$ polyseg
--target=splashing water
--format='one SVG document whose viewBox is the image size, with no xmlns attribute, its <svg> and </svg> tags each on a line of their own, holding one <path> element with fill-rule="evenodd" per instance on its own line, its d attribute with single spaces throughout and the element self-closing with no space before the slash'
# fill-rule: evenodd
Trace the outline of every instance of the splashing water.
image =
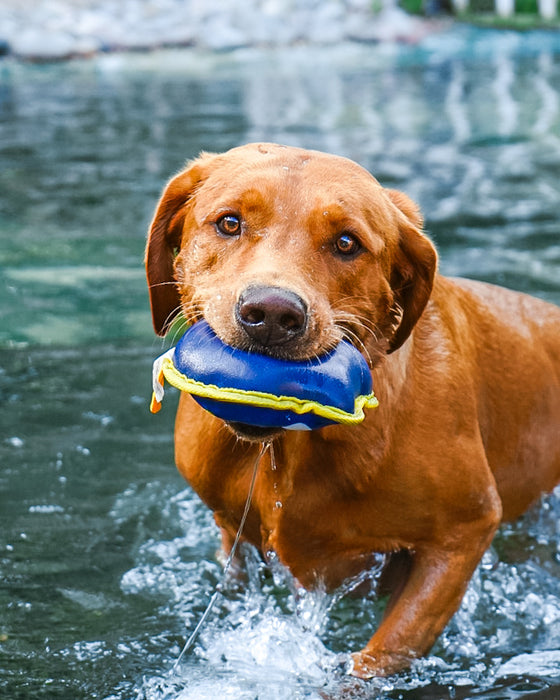
<svg viewBox="0 0 560 700">
<path fill-rule="evenodd" d="M 354 589 L 365 584 L 373 592 L 386 559 L 381 554 L 372 568 L 347 582 L 332 595 L 321 589 L 309 591 L 302 588 L 282 565 L 273 551 L 266 552 L 265 562 L 251 545 L 243 544 L 238 555 L 242 558 L 246 579 L 228 578 L 228 573 L 240 542 L 260 463 L 266 451 L 270 452 L 271 470 L 276 471 L 277 465 L 272 445 L 263 444 L 255 462 L 244 514 L 222 575 L 207 606 L 167 676 L 145 679 L 138 697 L 154 699 L 175 698 L 179 700 L 222 697 L 253 698 L 256 690 L 266 687 L 266 698 L 272 698 L 324 697 L 318 692 L 341 678 L 348 664 L 348 657 L 328 649 L 322 640 L 330 623 L 329 614 Z M 143 585 L 163 584 L 161 572 L 154 576 L 143 577 L 138 569 L 124 575 L 122 585 L 130 592 L 139 592 Z M 180 543 L 175 542 L 150 547 L 153 552 L 164 558 L 171 557 L 176 563 Z M 194 658 L 187 657 L 198 639 L 200 644 L 194 649 Z M 194 574 L 193 566 L 188 566 L 188 575 Z M 171 576 L 171 582 L 177 581 L 179 577 Z M 216 611 L 215 620 L 210 617 Z"/>
<path fill-rule="evenodd" d="M 201 632 L 194 658 L 186 659 L 166 677 L 144 679 L 140 698 L 159 700 L 170 698 L 181 700 L 209 698 L 255 698 L 259 692 L 271 700 L 306 698 L 324 698 L 323 691 L 339 686 L 347 668 L 347 656 L 328 649 L 323 640 L 332 622 L 330 614 L 355 587 L 366 582 L 374 585 L 382 568 L 382 562 L 345 585 L 333 594 L 327 594 L 324 590 L 306 591 L 298 586 L 287 570 L 271 555 L 265 564 L 253 547 L 244 544 L 241 549 L 247 579 L 243 581 L 233 581 L 224 589 L 219 611 Z"/>
<path fill-rule="evenodd" d="M 412 669 L 389 679 L 375 679 L 367 683 L 351 679 L 348 675 L 348 653 L 362 646 L 380 621 L 382 604 L 375 596 L 375 586 L 383 564 L 381 557 L 375 567 L 331 594 L 321 590 L 303 591 L 271 552 L 265 563 L 253 547 L 242 543 L 238 551 L 243 561 L 243 576 L 226 581 L 221 596 L 190 654 L 168 672 L 144 678 L 136 691 L 137 700 L 182 700 L 214 698 L 285 700 L 337 698 L 406 698 L 421 687 L 476 687 L 491 694 L 496 687 L 504 689 L 503 698 L 519 698 L 512 687 L 530 689 L 518 681 L 523 675 L 560 681 L 560 600 L 557 581 L 560 574 L 560 488 L 518 523 L 503 527 L 474 575 L 462 605 L 428 658 L 417 661 Z M 130 592 L 156 588 L 172 599 L 170 608 L 185 619 L 188 628 L 192 629 L 202 595 L 207 597 L 222 578 L 216 562 L 183 562 L 177 553 L 186 547 L 181 539 L 168 543 L 151 543 L 148 548 L 162 558 L 160 566 L 150 566 L 150 575 L 140 567 L 125 574 L 121 585 Z M 187 539 L 194 546 L 193 535 L 208 538 L 208 522 L 196 528 L 198 505 L 189 490 L 182 493 L 181 511 Z M 369 583 L 368 592 L 354 597 L 349 594 L 363 583 Z M 519 550 L 527 553 L 520 561 Z M 542 687 L 542 679 L 533 688 Z"/>
</svg>

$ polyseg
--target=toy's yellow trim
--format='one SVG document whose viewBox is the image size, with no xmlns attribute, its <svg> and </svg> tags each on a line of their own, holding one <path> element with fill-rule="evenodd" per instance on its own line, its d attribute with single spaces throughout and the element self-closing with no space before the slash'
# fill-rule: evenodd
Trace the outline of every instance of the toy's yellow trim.
<svg viewBox="0 0 560 700">
<path fill-rule="evenodd" d="M 181 390 L 204 398 L 235 403 L 241 403 L 263 408 L 278 410 L 290 410 L 297 414 L 302 414 L 312 412 L 327 419 L 344 424 L 356 424 L 362 422 L 365 417 L 363 408 L 375 408 L 379 405 L 377 399 L 373 393 L 356 397 L 354 407 L 354 412 L 350 413 L 336 407 L 322 404 L 315 401 L 300 399 L 296 397 L 277 396 L 266 392 L 255 391 L 231 388 L 221 388 L 214 385 L 207 384 L 188 378 L 176 369 L 170 356 L 166 354 L 160 358 L 161 362 L 154 372 L 154 379 L 163 387 L 163 375 L 171 385 Z M 151 410 L 155 413 L 161 406 L 162 391 L 160 397 L 156 395 L 156 382 L 154 382 L 154 394 L 152 398 Z"/>
</svg>

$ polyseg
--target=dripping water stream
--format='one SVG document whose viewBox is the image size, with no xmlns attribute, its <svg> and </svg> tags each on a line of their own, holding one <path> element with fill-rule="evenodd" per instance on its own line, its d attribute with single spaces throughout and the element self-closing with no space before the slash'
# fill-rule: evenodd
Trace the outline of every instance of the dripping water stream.
<svg viewBox="0 0 560 700">
<path fill-rule="evenodd" d="M 222 594 L 225 581 L 226 581 L 232 564 L 236 556 L 239 543 L 241 539 L 247 516 L 249 512 L 257 476 L 259 466 L 263 457 L 267 450 L 272 448 L 269 443 L 263 443 L 254 464 L 252 472 L 250 484 L 244 509 L 236 535 L 225 564 L 222 577 L 222 581 L 217 586 L 200 620 L 186 642 L 172 670 L 175 671 L 184 656 L 191 650 L 195 643 L 201 630 L 209 617 L 219 596 Z"/>
</svg>

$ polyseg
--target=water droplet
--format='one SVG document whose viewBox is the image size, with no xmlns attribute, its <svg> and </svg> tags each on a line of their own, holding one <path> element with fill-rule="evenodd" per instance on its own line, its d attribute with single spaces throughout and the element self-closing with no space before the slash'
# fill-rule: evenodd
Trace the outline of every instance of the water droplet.
<svg viewBox="0 0 560 700">
<path fill-rule="evenodd" d="M 277 560 L 277 555 L 275 551 L 271 549 L 267 550 L 265 554 L 265 558 L 268 564 L 271 564 Z"/>
<path fill-rule="evenodd" d="M 273 445 L 271 442 L 269 446 L 269 450 L 271 465 L 271 469 L 274 471 L 278 470 L 277 469 L 277 464 L 275 458 L 275 454 L 274 450 Z"/>
<path fill-rule="evenodd" d="M 276 500 L 275 507 L 277 509 L 281 509 L 283 506 L 282 502 L 278 500 L 277 502 Z"/>
</svg>

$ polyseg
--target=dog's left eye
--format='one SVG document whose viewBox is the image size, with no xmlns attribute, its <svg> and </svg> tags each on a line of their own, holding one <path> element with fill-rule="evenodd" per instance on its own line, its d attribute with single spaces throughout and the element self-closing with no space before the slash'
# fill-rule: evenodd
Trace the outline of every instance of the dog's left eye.
<svg viewBox="0 0 560 700">
<path fill-rule="evenodd" d="M 241 223 L 240 219 L 236 216 L 229 214 L 221 217 L 216 223 L 217 228 L 220 233 L 226 236 L 235 236 L 241 234 Z"/>
<path fill-rule="evenodd" d="M 351 257 L 356 255 L 361 250 L 361 245 L 354 235 L 348 233 L 344 233 L 339 235 L 335 242 L 335 252 L 340 255 L 346 257 Z"/>
</svg>

